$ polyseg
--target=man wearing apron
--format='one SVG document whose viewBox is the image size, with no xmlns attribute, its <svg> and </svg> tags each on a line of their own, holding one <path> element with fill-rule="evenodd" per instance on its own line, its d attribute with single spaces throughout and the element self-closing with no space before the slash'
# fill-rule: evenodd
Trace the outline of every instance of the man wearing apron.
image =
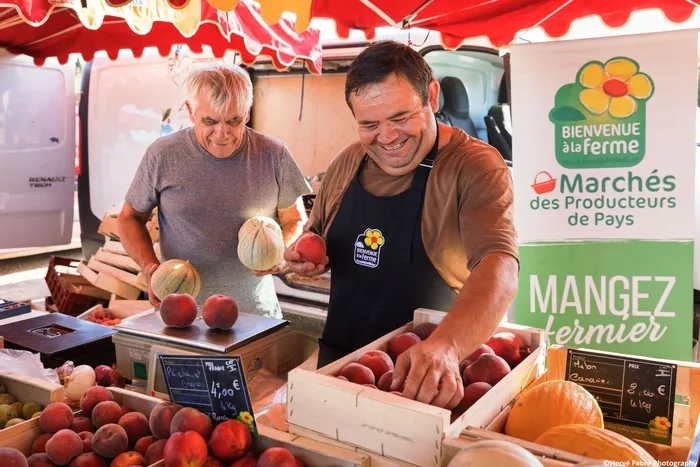
<svg viewBox="0 0 700 467">
<path fill-rule="evenodd" d="M 391 41 L 368 46 L 349 68 L 346 84 L 346 99 L 358 123 L 360 142 L 345 149 L 328 168 L 307 228 L 325 237 L 328 255 L 323 265 L 301 262 L 291 246 L 284 255 L 292 271 L 311 276 L 332 267 L 328 315 L 319 344 L 319 368 L 338 359 L 411 321 L 416 308 L 426 308 L 450 312 L 430 337 L 406 351 L 397 359 L 392 390 L 405 383 L 404 395 L 436 406 L 454 408 L 464 395 L 458 364 L 492 334 L 516 293 L 518 269 L 517 242 L 512 220 L 512 179 L 498 151 L 458 130 L 438 123 L 434 116 L 438 106 L 439 86 L 423 57 L 408 47 Z"/>
</svg>

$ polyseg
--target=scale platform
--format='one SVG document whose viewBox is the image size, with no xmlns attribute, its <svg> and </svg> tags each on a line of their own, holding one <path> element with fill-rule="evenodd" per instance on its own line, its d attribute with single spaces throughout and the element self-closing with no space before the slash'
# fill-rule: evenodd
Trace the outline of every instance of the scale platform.
<svg viewBox="0 0 700 467">
<path fill-rule="evenodd" d="M 209 328 L 202 318 L 202 307 L 199 306 L 198 315 L 193 324 L 186 328 L 176 328 L 165 326 L 157 310 L 125 321 L 113 327 L 117 332 L 200 349 L 213 352 L 228 353 L 235 349 L 268 335 L 290 324 L 288 320 L 282 320 L 245 313 L 240 313 L 237 320 L 232 329 L 228 330 L 218 330 Z"/>
</svg>

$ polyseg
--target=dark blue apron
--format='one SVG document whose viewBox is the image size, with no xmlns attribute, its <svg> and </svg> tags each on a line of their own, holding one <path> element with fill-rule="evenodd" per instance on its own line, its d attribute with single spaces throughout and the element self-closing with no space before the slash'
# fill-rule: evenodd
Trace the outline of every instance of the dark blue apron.
<svg viewBox="0 0 700 467">
<path fill-rule="evenodd" d="M 431 151 L 415 171 L 410 189 L 396 195 L 381 197 L 372 195 L 363 189 L 359 182 L 359 175 L 367 158 L 366 154 L 343 199 L 327 236 L 327 250 L 331 266 L 331 284 L 328 315 L 319 344 L 319 368 L 346 355 L 380 337 L 412 321 L 414 310 L 420 307 L 447 311 L 457 294 L 441 277 L 426 254 L 422 241 L 421 222 L 425 187 L 438 151 L 439 134 Z"/>
</svg>

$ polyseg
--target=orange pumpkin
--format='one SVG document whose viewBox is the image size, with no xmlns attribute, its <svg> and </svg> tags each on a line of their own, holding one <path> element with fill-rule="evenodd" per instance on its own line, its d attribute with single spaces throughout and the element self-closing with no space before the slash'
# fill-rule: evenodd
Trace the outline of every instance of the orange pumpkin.
<svg viewBox="0 0 700 467">
<path fill-rule="evenodd" d="M 536 439 L 536 443 L 593 459 L 615 461 L 628 462 L 632 465 L 656 465 L 653 457 L 638 444 L 626 437 L 609 430 L 585 424 L 571 424 L 554 427 L 548 430 Z"/>
<path fill-rule="evenodd" d="M 521 394 L 515 403 L 508 417 L 505 427 L 505 434 L 529 441 L 533 441 L 549 429 L 560 425 L 577 424 L 585 424 L 603 428 L 603 414 L 595 398 L 587 391 L 576 383 L 560 380 L 552 380 L 537 385 Z"/>
</svg>

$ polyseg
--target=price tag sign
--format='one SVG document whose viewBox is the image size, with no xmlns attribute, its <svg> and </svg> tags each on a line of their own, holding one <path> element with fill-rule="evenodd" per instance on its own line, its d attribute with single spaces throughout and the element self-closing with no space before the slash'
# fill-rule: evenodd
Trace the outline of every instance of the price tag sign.
<svg viewBox="0 0 700 467">
<path fill-rule="evenodd" d="M 592 352 L 569 349 L 567 353 L 566 372 L 565 380 L 577 383 L 594 396 L 600 406 L 604 416 L 605 428 L 630 438 L 671 446 L 677 369 L 676 365 L 647 361 L 642 359 L 608 355 Z"/>
<path fill-rule="evenodd" d="M 192 357 L 159 355 L 159 359 L 163 372 L 168 392 L 172 402 L 185 406 L 195 408 L 208 415 L 215 423 L 229 419 L 239 420 L 248 426 L 254 437 L 258 434 L 241 359 L 237 356 L 218 357 L 202 356 Z"/>
</svg>

